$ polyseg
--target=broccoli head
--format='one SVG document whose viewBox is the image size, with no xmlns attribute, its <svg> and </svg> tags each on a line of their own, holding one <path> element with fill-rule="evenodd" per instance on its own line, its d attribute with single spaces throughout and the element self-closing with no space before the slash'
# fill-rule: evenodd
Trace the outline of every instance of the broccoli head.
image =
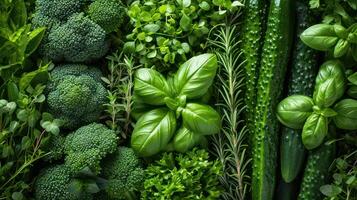
<svg viewBox="0 0 357 200">
<path fill-rule="evenodd" d="M 65 165 L 56 165 L 43 170 L 39 175 L 35 183 L 35 199 L 38 200 L 89 200 L 93 199 L 93 195 L 84 190 L 88 187 L 86 182 L 75 178 L 75 174 L 70 168 Z M 75 187 L 80 189 L 80 191 L 72 190 L 71 188 L 74 182 L 76 183 Z"/>
<path fill-rule="evenodd" d="M 104 159 L 102 166 L 103 169 L 102 172 L 103 177 L 108 180 L 108 184 L 106 190 L 109 199 L 117 200 L 126 199 L 133 199 L 129 197 L 135 196 L 135 191 L 139 191 L 143 187 L 144 177 L 144 172 L 141 166 L 140 161 L 134 152 L 131 148 L 123 147 L 119 147 L 115 153 L 110 155 Z"/>
<path fill-rule="evenodd" d="M 101 57 L 105 55 L 108 49 L 108 44 L 106 38 L 106 32 L 97 24 L 84 15 L 84 13 L 79 13 L 73 15 L 69 18 L 67 22 L 57 27 L 52 29 L 48 35 L 47 42 L 44 46 L 44 53 L 50 58 L 55 61 L 62 61 L 64 60 L 72 62 L 85 62 L 93 60 Z"/>
<path fill-rule="evenodd" d="M 100 172 L 100 163 L 103 158 L 116 150 L 117 142 L 117 137 L 114 131 L 110 130 L 106 126 L 102 124 L 93 123 L 86 126 L 84 126 L 73 132 L 69 134 L 66 138 L 64 146 L 65 146 L 65 152 L 66 156 L 65 160 L 65 164 L 70 167 L 73 171 L 78 172 L 85 168 L 85 167 L 89 167 L 93 172 L 98 173 Z"/>
<path fill-rule="evenodd" d="M 90 4 L 90 5 L 88 9 L 88 14 L 91 19 L 96 23 L 102 27 L 108 33 L 116 30 L 123 22 L 125 14 L 125 10 L 124 7 L 119 4 L 119 1 L 115 0 L 97 0 Z"/>
<path fill-rule="evenodd" d="M 38 177 L 37 181 L 35 183 L 35 196 L 37 200 L 71 200 L 76 198 L 68 191 L 68 187 L 71 180 L 73 174 L 69 168 L 63 165 L 58 165 L 46 169 L 42 171 Z"/>
<path fill-rule="evenodd" d="M 100 81 L 101 73 L 99 69 L 78 64 L 69 64 L 58 66 L 51 72 L 51 80 L 47 86 L 46 92 L 47 94 L 47 103 L 49 108 L 49 112 L 53 114 L 55 118 L 62 119 L 65 123 L 62 127 L 71 129 L 79 127 L 79 126 L 91 123 L 98 119 L 103 109 L 103 105 L 106 100 L 106 90 Z"/>
</svg>

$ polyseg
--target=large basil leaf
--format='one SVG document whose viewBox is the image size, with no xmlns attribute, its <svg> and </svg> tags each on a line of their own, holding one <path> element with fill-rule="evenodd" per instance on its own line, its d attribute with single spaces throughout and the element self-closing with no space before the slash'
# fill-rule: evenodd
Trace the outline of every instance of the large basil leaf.
<svg viewBox="0 0 357 200">
<path fill-rule="evenodd" d="M 323 63 L 320 68 L 316 78 L 316 87 L 318 87 L 318 85 L 326 81 L 327 79 L 336 77 L 341 78 L 345 77 L 344 76 L 343 64 L 338 60 L 330 60 Z"/>
<path fill-rule="evenodd" d="M 281 123 L 290 128 L 297 129 L 302 129 L 305 122 L 308 117 L 312 114 L 314 102 L 313 102 L 312 98 L 306 96 L 300 95 L 293 95 L 286 98 L 279 103 L 277 109 L 277 117 Z"/>
<path fill-rule="evenodd" d="M 163 105 L 165 104 L 164 100 L 166 96 L 167 97 L 171 96 L 170 94 L 170 90 L 167 82 L 163 75 L 162 75 L 158 72 L 152 69 L 144 68 L 140 68 L 142 69 L 137 70 L 135 74 L 134 90 L 136 94 L 136 95 L 140 96 L 140 98 L 144 100 L 146 104 L 155 105 Z"/>
<path fill-rule="evenodd" d="M 302 140 L 305 147 L 310 150 L 315 148 L 322 144 L 323 141 L 328 132 L 328 119 L 325 117 L 321 115 L 314 113 L 306 120 L 302 133 Z"/>
<path fill-rule="evenodd" d="M 211 135 L 219 132 L 221 127 L 221 118 L 217 111 L 215 111 L 212 107 L 195 103 L 188 103 L 184 109 L 182 111 L 183 123 L 185 127 L 186 127 L 193 132 L 198 133 L 204 135 Z"/>
<path fill-rule="evenodd" d="M 326 51 L 330 49 L 337 43 L 338 39 L 338 38 L 335 32 L 334 27 L 333 25 L 323 24 L 317 24 L 310 27 L 303 32 L 300 37 L 303 42 L 308 46 L 314 49 L 322 51 Z"/>
<path fill-rule="evenodd" d="M 342 129 L 351 130 L 357 130 L 357 100 L 349 99 L 344 99 L 339 102 L 335 105 L 334 109 L 337 113 L 337 114 L 333 119 L 337 127 Z"/>
<path fill-rule="evenodd" d="M 204 139 L 204 136 L 195 133 L 191 131 L 183 126 L 177 132 L 173 140 L 173 144 L 175 151 L 181 152 L 182 153 L 186 152 L 191 149 L 195 146 L 200 143 L 200 141 Z"/>
<path fill-rule="evenodd" d="M 140 155 L 145 157 L 154 155 L 160 152 L 164 148 L 165 148 L 173 136 L 176 130 L 176 118 L 174 112 L 164 108 L 153 110 L 145 114 L 139 119 L 134 128 L 131 140 L 131 147 Z"/>
<path fill-rule="evenodd" d="M 217 64 L 217 57 L 213 54 L 204 54 L 197 56 L 193 57 L 189 60 L 182 64 L 175 75 L 173 83 L 176 91 L 178 94 L 176 95 L 186 95 L 188 99 L 192 99 L 201 97 L 207 92 L 213 81 L 215 76 L 218 65 Z"/>
<path fill-rule="evenodd" d="M 345 90 L 345 83 L 344 79 L 335 78 L 332 78 L 328 79 L 319 85 L 317 89 L 315 89 L 313 97 L 315 104 L 321 108 L 327 108 L 334 104 L 336 101 L 342 97 Z"/>
</svg>

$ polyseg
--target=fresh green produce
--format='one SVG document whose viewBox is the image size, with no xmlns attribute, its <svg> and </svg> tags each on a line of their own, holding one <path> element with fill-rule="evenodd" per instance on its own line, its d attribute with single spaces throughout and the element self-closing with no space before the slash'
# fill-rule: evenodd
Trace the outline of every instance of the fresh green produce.
<svg viewBox="0 0 357 200">
<path fill-rule="evenodd" d="M 354 200 L 357 196 L 357 178 L 356 180 L 357 172 L 357 162 L 356 164 L 357 156 L 357 151 L 355 151 L 341 156 L 335 160 L 333 166 L 332 170 L 333 174 L 333 181 L 331 184 L 327 184 L 320 187 L 320 191 L 325 195 L 324 200 Z"/>
<path fill-rule="evenodd" d="M 180 152 L 184 152 L 204 141 L 204 136 L 214 134 L 220 132 L 221 122 L 220 115 L 210 106 L 199 103 L 190 103 L 189 100 L 194 100 L 201 97 L 206 94 L 215 77 L 217 66 L 217 57 L 212 54 L 203 54 L 192 58 L 184 63 L 173 76 L 172 79 L 166 80 L 165 77 L 153 69 L 143 68 L 136 71 L 135 78 L 134 92 L 145 104 L 155 106 L 161 106 L 161 108 L 154 109 L 142 115 L 138 120 L 134 128 L 131 139 L 131 147 L 142 156 L 151 156 L 160 152 L 160 151 L 172 149 Z M 192 138 L 194 133 L 195 140 L 200 143 L 193 143 Z M 182 116 L 182 122 L 177 120 Z M 190 131 L 181 131 L 186 128 Z M 177 133 L 177 126 L 180 130 Z"/>
<path fill-rule="evenodd" d="M 144 183 L 144 189 L 141 194 L 141 199 L 145 200 L 154 198 L 157 199 L 187 200 L 194 199 L 205 199 L 210 200 L 219 199 L 221 194 L 221 190 L 218 178 L 222 171 L 222 167 L 218 161 L 209 161 L 209 154 L 204 150 L 193 149 L 193 150 L 184 154 L 166 153 L 162 155 L 161 159 L 149 165 L 145 172 L 146 179 Z"/>
<path fill-rule="evenodd" d="M 55 67 L 55 68 L 51 73 L 51 81 L 48 83 L 46 91 L 47 95 L 47 102 L 50 112 L 57 118 L 61 119 L 66 123 L 62 126 L 70 129 L 74 129 L 82 125 L 88 124 L 97 120 L 103 110 L 103 105 L 106 101 L 106 91 L 101 81 L 101 77 L 102 75 L 99 69 L 79 64 L 66 64 Z"/>
<path fill-rule="evenodd" d="M 326 184 L 329 179 L 329 167 L 334 160 L 335 152 L 335 144 L 330 144 L 328 145 L 324 144 L 316 149 L 310 151 L 308 158 L 307 165 L 305 169 L 298 199 L 299 200 L 314 200 L 323 199 L 322 195 L 319 190 L 322 185 Z"/>
<path fill-rule="evenodd" d="M 155 0 L 138 0 L 133 2 L 129 8 L 128 13 L 130 18 L 130 22 L 134 27 L 131 33 L 126 36 L 127 41 L 124 46 L 124 50 L 128 53 L 134 53 L 135 55 L 145 67 L 149 67 L 156 66 L 161 71 L 165 71 L 178 64 L 182 64 L 190 57 L 196 55 L 201 52 L 206 48 L 205 42 L 211 28 L 217 24 L 222 23 L 222 20 L 227 16 L 229 12 L 235 10 L 242 5 L 239 1 L 225 0 L 164 0 L 157 1 Z"/>
<path fill-rule="evenodd" d="M 133 92 L 134 84 L 134 75 L 135 71 L 139 66 L 135 65 L 132 57 L 125 56 L 121 53 L 116 52 L 111 55 L 107 57 L 108 63 L 108 67 L 109 73 L 107 77 L 102 77 L 102 80 L 107 84 L 108 90 L 107 98 L 109 103 L 104 104 L 107 117 L 106 124 L 119 135 L 124 139 L 128 138 L 131 133 L 132 129 L 132 121 L 131 116 L 133 108 L 134 98 Z"/>
<path fill-rule="evenodd" d="M 139 160 L 132 149 L 125 147 L 119 147 L 114 154 L 109 155 L 104 159 L 102 164 L 103 168 L 102 173 L 102 177 L 108 181 L 105 191 L 107 195 L 107 198 L 114 200 L 129 199 L 137 199 L 136 193 L 143 188 L 144 176 L 144 171 Z"/>
<path fill-rule="evenodd" d="M 48 28 L 48 33 L 42 44 L 41 52 L 45 56 L 55 61 L 86 62 L 97 59 L 105 55 L 108 49 L 107 33 L 117 29 L 124 22 L 124 9 L 118 1 L 110 0 L 80 1 L 60 0 L 36 0 L 36 10 L 32 21 L 35 26 L 44 26 Z"/>
<path fill-rule="evenodd" d="M 301 95 L 312 96 L 315 77 L 318 70 L 317 55 L 316 51 L 312 50 L 301 41 L 299 37 L 304 30 L 313 24 L 316 18 L 308 8 L 308 2 L 304 0 L 300 0 L 296 2 L 295 12 L 296 14 L 296 28 L 294 48 L 292 59 L 291 72 L 287 73 L 290 75 L 288 90 L 288 95 Z M 283 188 L 290 188 L 290 190 L 297 190 L 298 184 L 294 181 L 303 168 L 303 163 L 304 165 L 306 151 L 301 138 L 301 130 L 292 129 L 287 127 L 282 127 L 282 133 L 280 143 L 280 162 L 282 179 L 286 183 L 282 183 Z M 303 100 L 306 103 L 311 105 L 306 105 L 296 111 L 302 116 L 305 114 L 298 112 L 307 109 L 312 113 L 312 107 L 311 102 L 313 105 L 312 99 L 308 97 L 304 97 L 300 98 L 296 98 L 297 101 Z M 293 194 L 291 192 L 281 191 L 281 193 Z"/>
<path fill-rule="evenodd" d="M 357 122 L 356 124 L 357 116 L 357 100 L 349 99 L 344 99 L 339 102 L 334 106 L 334 110 L 337 114 L 337 115 L 333 117 L 334 122 L 338 128 L 348 130 L 357 130 Z"/>
<path fill-rule="evenodd" d="M 68 189 L 70 183 L 73 175 L 71 169 L 64 165 L 58 165 L 56 166 L 50 167 L 44 170 L 40 173 L 39 177 L 36 182 L 35 187 L 35 196 L 37 200 L 47 200 L 51 199 L 60 200 L 71 200 L 76 199 L 74 195 L 69 192 Z"/>
<path fill-rule="evenodd" d="M 116 149 L 117 143 L 117 137 L 115 133 L 102 124 L 93 123 L 86 126 L 84 126 L 73 132 L 68 135 L 65 140 L 64 147 L 66 156 L 65 160 L 65 164 L 70 167 L 73 172 L 78 172 L 87 167 L 90 168 L 93 172 L 98 173 L 101 169 L 100 164 L 101 160 L 109 154 L 114 152 Z"/>
<path fill-rule="evenodd" d="M 265 36 L 264 45 L 262 51 L 261 68 L 259 72 L 259 77 L 257 85 L 257 100 L 253 133 L 254 133 L 253 150 L 252 196 L 254 200 L 268 200 L 273 199 L 275 185 L 277 161 L 277 152 L 279 128 L 279 124 L 277 120 L 274 116 L 275 111 L 283 89 L 284 77 L 288 62 L 292 40 L 292 24 L 291 19 L 293 19 L 293 1 L 287 0 L 285 1 L 277 0 L 271 2 L 267 23 L 267 28 Z"/>
<path fill-rule="evenodd" d="M 33 54 L 40 44 L 45 32 L 45 27 L 38 27 L 33 30 L 31 24 L 27 24 L 28 15 L 25 2 L 26 1 L 20 0 L 13 1 L 5 0 L 0 4 L 0 50 L 0 83 L 8 81 L 16 71 L 23 68 L 28 65 L 29 57 Z"/>
<path fill-rule="evenodd" d="M 324 62 L 321 67 L 316 78 L 315 84 L 315 88 L 313 96 L 313 100 L 309 97 L 301 95 L 295 95 L 288 97 L 279 103 L 277 110 L 277 117 L 281 123 L 290 128 L 297 129 L 302 129 L 302 141 L 307 149 L 313 149 L 317 147 L 321 144 L 328 133 L 329 118 L 334 117 L 338 114 L 336 111 L 330 108 L 336 101 L 342 97 L 345 91 L 345 76 L 343 71 L 341 62 L 335 60 Z M 348 114 L 349 110 L 343 109 L 339 106 L 339 119 L 343 118 L 344 114 L 348 119 L 353 120 L 353 116 Z M 346 127 L 338 125 L 338 128 L 351 129 L 351 122 L 346 122 Z M 341 122 L 338 119 L 337 122 Z M 346 113 L 341 113 L 342 111 Z"/>
<path fill-rule="evenodd" d="M 245 78 L 246 82 L 245 97 L 245 104 L 247 105 L 246 112 L 249 128 L 248 132 L 252 134 L 251 130 L 253 129 L 254 125 L 255 111 L 257 94 L 257 90 L 256 86 L 259 75 L 259 68 L 264 37 L 266 15 L 267 9 L 267 3 L 263 0 L 244 0 L 243 18 L 244 16 L 243 22 L 244 24 L 242 38 L 242 50 L 245 61 Z"/>
<path fill-rule="evenodd" d="M 349 76 L 348 77 L 349 83 L 350 81 L 350 86 L 347 92 L 349 96 L 350 96 L 355 99 L 357 99 L 357 72 L 354 73 Z"/>
<path fill-rule="evenodd" d="M 244 199 L 248 198 L 249 194 L 250 181 L 248 172 L 249 168 L 250 158 L 246 155 L 247 149 L 248 138 L 246 122 L 243 115 L 244 105 L 244 101 L 243 97 L 236 94 L 241 94 L 244 90 L 244 75 L 243 71 L 244 64 L 240 61 L 241 55 L 241 50 L 239 47 L 238 30 L 233 22 L 228 21 L 225 25 L 216 30 L 214 35 L 210 42 L 212 49 L 216 54 L 218 58 L 218 78 L 215 83 L 217 90 L 217 108 L 222 117 L 222 124 L 221 133 L 214 136 L 212 140 L 214 147 L 214 152 L 219 159 L 223 166 L 223 174 L 221 174 L 221 183 L 225 190 L 221 195 L 225 200 L 236 199 Z"/>
</svg>

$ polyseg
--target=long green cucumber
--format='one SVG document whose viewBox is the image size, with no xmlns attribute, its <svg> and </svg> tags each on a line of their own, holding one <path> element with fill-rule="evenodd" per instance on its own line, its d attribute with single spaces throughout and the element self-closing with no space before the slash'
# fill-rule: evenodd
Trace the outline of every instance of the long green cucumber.
<svg viewBox="0 0 357 200">
<path fill-rule="evenodd" d="M 265 0 L 246 0 L 244 3 L 243 20 L 242 49 L 243 55 L 245 62 L 244 64 L 245 68 L 245 88 L 246 86 L 245 93 L 246 115 L 246 119 L 248 123 L 249 131 L 252 130 L 255 115 L 254 112 L 256 104 L 256 93 L 257 91 L 256 86 L 258 78 L 259 68 L 263 43 L 263 38 L 265 30 L 265 25 L 267 5 Z"/>
<path fill-rule="evenodd" d="M 281 99 L 281 95 L 283 88 L 284 79 L 290 53 L 293 31 L 292 25 L 294 24 L 293 15 L 294 0 L 271 0 L 270 5 L 267 27 L 262 53 L 261 67 L 259 71 L 259 76 L 257 86 L 257 103 L 255 115 L 253 151 L 253 164 L 252 187 L 252 194 L 253 200 L 269 200 L 273 199 L 274 191 L 276 183 L 277 157 L 277 148 L 279 145 L 278 139 L 280 126 L 275 114 L 276 107 Z"/>
<path fill-rule="evenodd" d="M 292 68 L 290 74 L 288 96 L 295 94 L 300 94 L 308 96 L 312 96 L 314 87 L 315 78 L 318 70 L 317 53 L 302 42 L 299 37 L 303 31 L 314 24 L 315 19 L 309 8 L 309 4 L 307 0 L 300 0 L 296 2 L 295 12 L 296 18 L 296 28 L 295 41 L 292 62 Z M 301 130 L 297 130 L 284 127 L 283 126 L 280 147 L 280 156 L 281 172 L 283 180 L 288 183 L 294 180 L 300 172 L 303 167 L 306 155 L 306 151 L 301 138 Z"/>
<path fill-rule="evenodd" d="M 298 200 L 319 200 L 323 199 L 323 195 L 320 191 L 320 187 L 328 182 L 329 176 L 329 168 L 333 161 L 335 157 L 335 143 L 328 145 L 322 144 L 321 146 L 314 150 L 310 152 L 308 158 L 307 165 L 305 169 L 303 179 L 298 198 Z"/>
</svg>

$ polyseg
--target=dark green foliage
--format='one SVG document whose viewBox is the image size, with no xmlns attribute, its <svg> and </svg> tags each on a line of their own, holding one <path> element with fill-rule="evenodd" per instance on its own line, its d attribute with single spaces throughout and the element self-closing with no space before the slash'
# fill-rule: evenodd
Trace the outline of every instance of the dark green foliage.
<svg viewBox="0 0 357 200">
<path fill-rule="evenodd" d="M 68 135 L 65 142 L 66 165 L 70 167 L 74 172 L 79 172 L 86 167 L 88 167 L 97 174 L 101 170 L 100 163 L 103 158 L 116 150 L 117 141 L 117 137 L 115 134 L 115 132 L 109 129 L 105 125 L 93 123 L 86 126 L 84 126 L 73 132 Z"/>
<path fill-rule="evenodd" d="M 219 199 L 221 192 L 219 180 L 219 176 L 222 172 L 222 165 L 217 161 L 209 161 L 209 154 L 204 150 L 195 149 L 185 154 L 164 153 L 161 159 L 150 165 L 148 167 L 145 171 L 146 179 L 144 184 L 145 190 L 143 190 L 141 199 L 146 200 L 150 200 L 154 197 L 157 199 L 184 200 L 201 199 L 210 200 Z"/>
<path fill-rule="evenodd" d="M 44 46 L 44 54 L 55 61 L 60 61 L 64 60 L 72 62 L 83 62 L 88 61 L 102 57 L 107 52 L 108 46 L 106 39 L 106 34 L 104 30 L 97 24 L 92 21 L 82 13 L 76 14 L 70 17 L 67 22 L 57 27 L 50 32 L 47 39 L 47 42 Z"/>
<path fill-rule="evenodd" d="M 64 127 L 69 128 L 73 128 L 93 122 L 97 120 L 102 110 L 102 104 L 104 104 L 106 99 L 106 91 L 100 80 L 101 74 L 99 69 L 78 64 L 68 64 L 56 67 L 51 73 L 51 80 L 47 87 L 47 101 L 50 112 L 57 118 L 59 118 L 65 121 Z"/>
<path fill-rule="evenodd" d="M 88 10 L 88 14 L 91 19 L 92 20 L 100 26 L 107 32 L 111 32 L 117 30 L 119 27 L 124 21 L 124 17 L 126 13 L 125 8 L 120 5 L 118 0 L 96 0 L 89 6 Z"/>
<path fill-rule="evenodd" d="M 144 175 L 144 171 L 141 167 L 140 161 L 131 148 L 123 147 L 119 147 L 115 153 L 109 156 L 103 161 L 102 166 L 103 167 L 102 172 L 103 177 L 108 180 L 107 187 L 105 191 L 110 199 L 114 200 L 129 199 L 134 196 L 136 192 L 140 191 L 143 187 Z"/>
</svg>

